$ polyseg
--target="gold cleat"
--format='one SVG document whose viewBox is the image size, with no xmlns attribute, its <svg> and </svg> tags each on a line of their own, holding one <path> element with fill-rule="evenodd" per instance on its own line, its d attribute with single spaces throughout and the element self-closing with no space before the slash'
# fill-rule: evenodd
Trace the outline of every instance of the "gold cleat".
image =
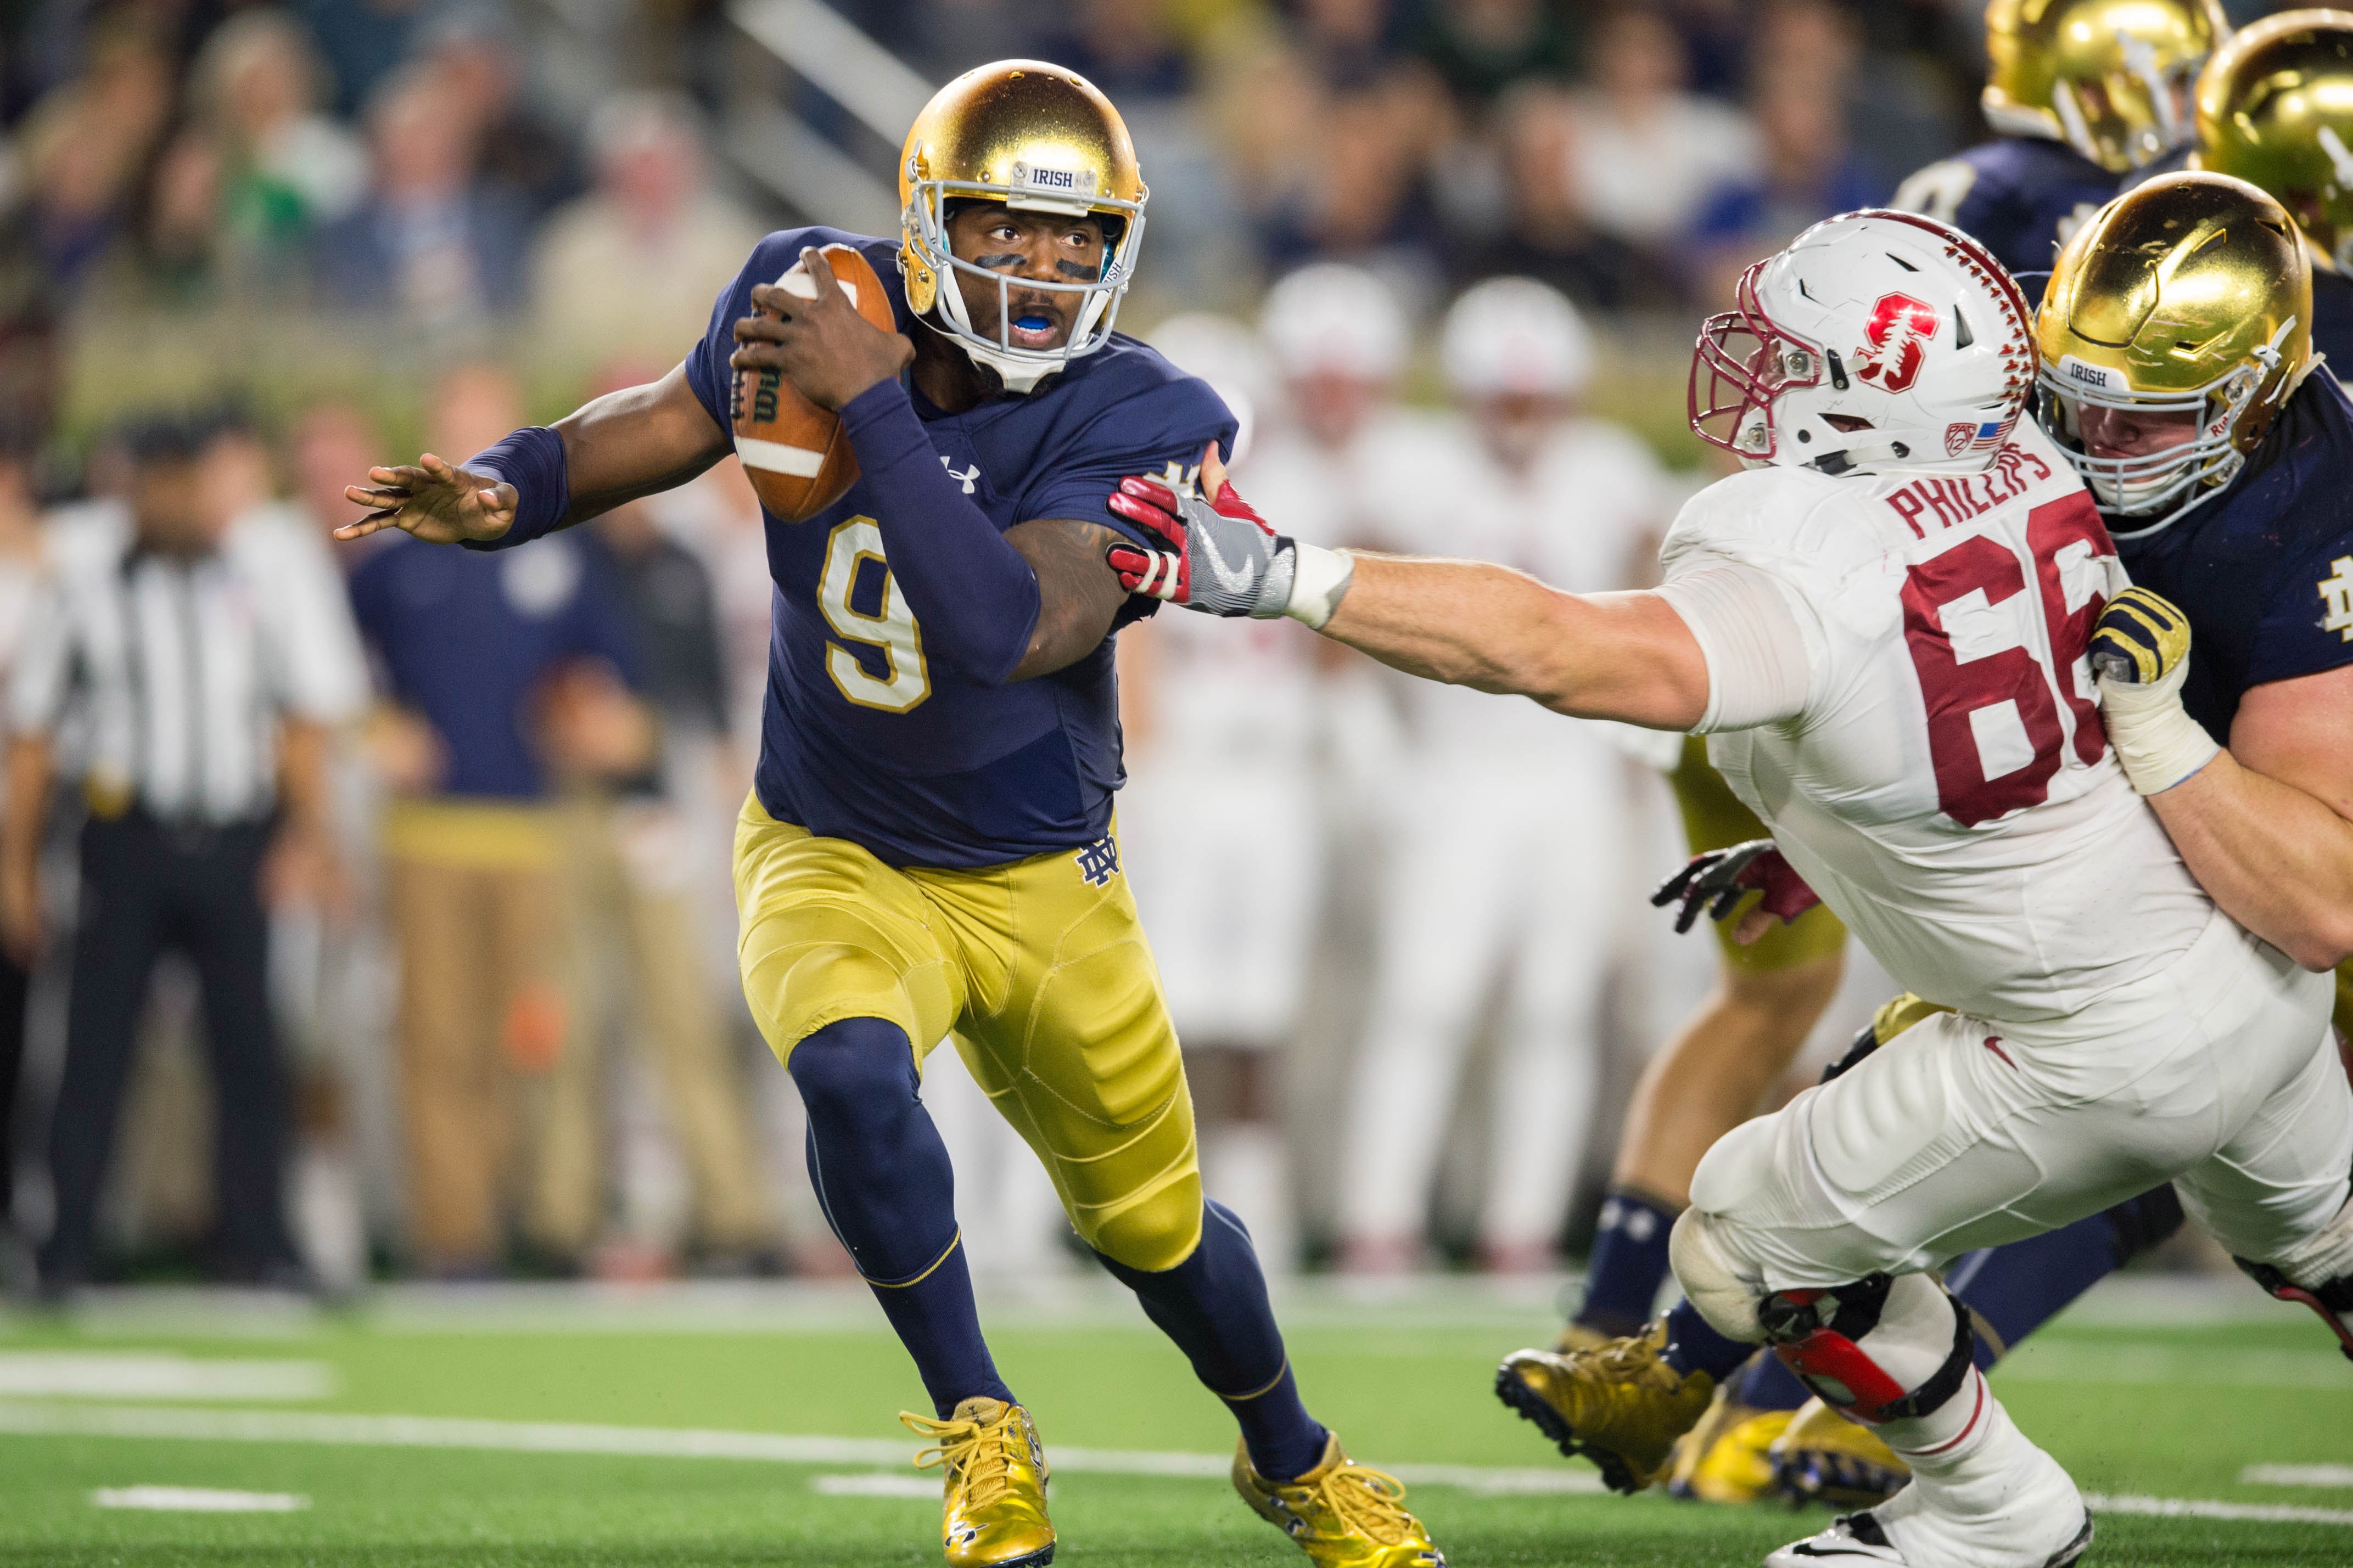
<svg viewBox="0 0 2353 1568">
<path fill-rule="evenodd" d="M 1799 1407 L 1780 1436 L 1772 1442 L 1770 1454 L 1775 1489 L 1795 1504 L 1822 1502 L 1842 1511 L 1868 1509 L 1886 1500 L 1911 1479 L 1908 1466 L 1869 1429 L 1852 1422 L 1815 1398 Z"/>
<path fill-rule="evenodd" d="M 1728 1388 L 1720 1388 L 1700 1422 L 1676 1443 L 1667 1484 L 1670 1493 L 1677 1497 L 1718 1504 L 1746 1504 L 1773 1493 L 1776 1478 L 1768 1448 L 1789 1423 L 1791 1411 L 1761 1411 L 1732 1400 Z"/>
<path fill-rule="evenodd" d="M 1402 1506 L 1406 1489 L 1393 1476 L 1351 1462 L 1333 1435 L 1317 1467 L 1293 1480 L 1277 1483 L 1256 1472 L 1244 1445 L 1239 1445 L 1231 1473 L 1235 1489 L 1254 1511 L 1283 1530 L 1319 1568 L 1445 1568 L 1445 1559 L 1417 1518 Z"/>
<path fill-rule="evenodd" d="M 1611 1336 L 1599 1330 L 1572 1321 L 1565 1324 L 1556 1336 L 1552 1348 L 1555 1354 L 1567 1354 L 1577 1352 L 1597 1350 L 1609 1342 Z"/>
<path fill-rule="evenodd" d="M 1660 1320 L 1637 1335 L 1609 1341 L 1599 1349 L 1561 1353 L 1523 1349 L 1504 1360 L 1496 1373 L 1495 1391 L 1503 1403 L 1534 1424 L 1568 1457 L 1590 1457 L 1611 1489 L 1630 1494 L 1644 1489 L 1662 1477 L 1676 1440 L 1700 1421 L 1715 1391 L 1714 1379 L 1704 1373 L 1679 1374 L 1662 1360 L 1667 1331 Z"/>
<path fill-rule="evenodd" d="M 901 1412 L 900 1420 L 911 1430 L 937 1443 L 917 1454 L 916 1468 L 944 1468 L 942 1543 L 950 1568 L 1036 1568 L 1052 1562 L 1056 1542 L 1044 1500 L 1048 1468 L 1033 1422 L 1024 1408 L 991 1398 L 976 1397 L 963 1401 L 947 1421 Z"/>
</svg>

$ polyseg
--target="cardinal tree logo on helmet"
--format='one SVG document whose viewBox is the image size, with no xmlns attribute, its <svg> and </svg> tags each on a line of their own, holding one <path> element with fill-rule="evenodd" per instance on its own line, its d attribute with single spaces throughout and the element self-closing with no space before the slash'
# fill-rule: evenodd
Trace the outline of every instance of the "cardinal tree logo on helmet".
<svg viewBox="0 0 2353 1568">
<path fill-rule="evenodd" d="M 1902 394 L 1913 384 L 1926 358 L 1926 345 L 1936 333 L 1939 320 L 1934 306 L 1899 291 L 1880 297 L 1864 329 L 1867 343 L 1856 349 L 1857 377 L 1890 394 Z"/>
</svg>

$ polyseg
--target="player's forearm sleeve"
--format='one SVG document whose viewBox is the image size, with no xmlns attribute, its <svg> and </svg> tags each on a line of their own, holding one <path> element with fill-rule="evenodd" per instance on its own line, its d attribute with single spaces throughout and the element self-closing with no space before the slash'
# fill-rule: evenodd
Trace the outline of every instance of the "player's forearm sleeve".
<svg viewBox="0 0 2353 1568">
<path fill-rule="evenodd" d="M 984 684 L 997 685 L 1008 678 L 1026 653 L 1040 611 L 1040 590 L 1033 570 L 948 475 L 903 386 L 887 379 L 856 396 L 839 411 L 875 507 L 892 575 L 922 631 L 924 652 Z"/>
<path fill-rule="evenodd" d="M 516 430 L 461 465 L 470 473 L 488 475 L 514 486 L 517 493 L 516 516 L 505 533 L 491 541 L 459 541 L 466 549 L 500 551 L 529 542 L 562 527 L 570 508 L 567 458 L 560 435 L 547 426 L 530 426 Z"/>
<path fill-rule="evenodd" d="M 1693 733 L 1751 728 L 1797 716 L 1805 708 L 1811 682 L 1805 635 L 1790 605 L 1770 574 L 1757 567 L 1727 563 L 1705 567 L 1674 577 L 1655 590 L 1676 610 L 1701 646 L 1709 671 L 1709 704 Z"/>
</svg>

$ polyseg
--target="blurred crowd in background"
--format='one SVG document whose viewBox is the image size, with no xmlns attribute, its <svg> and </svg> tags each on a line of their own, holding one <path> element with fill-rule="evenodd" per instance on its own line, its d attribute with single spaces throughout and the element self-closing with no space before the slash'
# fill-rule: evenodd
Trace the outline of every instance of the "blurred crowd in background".
<svg viewBox="0 0 2353 1568">
<path fill-rule="evenodd" d="M 0 640 L 10 746 L 0 857 L 0 1102 L 14 1232 L 47 1285 L 190 1275 L 345 1289 L 370 1277 L 839 1272 L 801 1166 L 798 1109 L 736 992 L 728 840 L 756 746 L 770 607 L 759 511 L 732 460 L 691 485 L 512 556 L 333 541 L 346 482 L 424 447 L 454 458 L 676 363 L 760 235 L 792 223 L 893 229 L 890 124 L 967 65 L 1032 53 L 1084 71 L 1127 115 L 1152 192 L 1149 238 L 1122 322 L 1219 386 L 1245 418 L 1240 482 L 1302 536 L 1508 560 L 1580 590 L 1640 584 L 1697 459 L 1679 429 L 1689 338 L 1742 268 L 1826 215 L 1885 200 L 1906 173 L 1978 138 L 1979 0 L 57 0 L 0 8 Z M 1444 1261 L 1540 1270 L 1588 1231 L 1618 1108 L 1642 1058 L 1709 984 L 1712 954 L 1672 941 L 1640 893 L 1682 853 L 1639 743 L 1494 700 L 1392 682 L 1285 626 L 1202 637 L 1166 616 L 1124 638 L 1128 859 L 1202 1102 L 1209 1187 L 1249 1216 L 1270 1259 L 1387 1272 Z M 1076 1268 L 1045 1178 L 941 1051 L 926 1091 L 951 1142 L 976 1269 Z M 1194 851 L 1277 819 L 1285 863 Z"/>
</svg>

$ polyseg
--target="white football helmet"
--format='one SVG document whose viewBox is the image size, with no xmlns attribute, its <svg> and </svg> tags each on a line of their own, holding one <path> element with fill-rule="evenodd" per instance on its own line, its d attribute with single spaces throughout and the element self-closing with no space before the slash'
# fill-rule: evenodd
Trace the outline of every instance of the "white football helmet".
<svg viewBox="0 0 2353 1568">
<path fill-rule="evenodd" d="M 1164 321 L 1148 333 L 1145 341 L 1178 369 L 1207 383 L 1233 414 L 1238 426 L 1228 468 L 1242 467 L 1252 443 L 1261 412 L 1271 405 L 1275 376 L 1257 334 L 1239 321 L 1210 311 L 1185 311 Z"/>
<path fill-rule="evenodd" d="M 1831 218 L 1802 233 L 1787 249 L 1749 268 L 1737 283 L 1736 310 L 1709 319 L 1695 347 L 1688 394 L 1691 426 L 1703 439 L 1735 454 L 1747 466 L 1804 466 L 1830 475 L 1894 468 L 1969 474 L 1988 468 L 2006 443 L 2033 386 L 2038 363 L 2028 306 L 2014 279 L 1983 247 L 1956 228 L 1920 214 L 1869 209 Z"/>
<path fill-rule="evenodd" d="M 1448 382 L 1458 397 L 1472 401 L 1512 394 L 1576 398 L 1587 389 L 1594 370 L 1592 335 L 1579 312 L 1558 290 L 1533 279 L 1504 277 L 1487 279 L 1466 291 L 1448 311 L 1441 336 L 1440 358 Z"/>
<path fill-rule="evenodd" d="M 1406 313 L 1394 289 L 1371 272 L 1341 263 L 1314 263 L 1285 276 L 1270 289 L 1260 312 L 1261 331 L 1282 376 L 1293 379 L 1325 374 L 1365 382 L 1388 383 L 1402 372 L 1410 344 Z"/>
</svg>

